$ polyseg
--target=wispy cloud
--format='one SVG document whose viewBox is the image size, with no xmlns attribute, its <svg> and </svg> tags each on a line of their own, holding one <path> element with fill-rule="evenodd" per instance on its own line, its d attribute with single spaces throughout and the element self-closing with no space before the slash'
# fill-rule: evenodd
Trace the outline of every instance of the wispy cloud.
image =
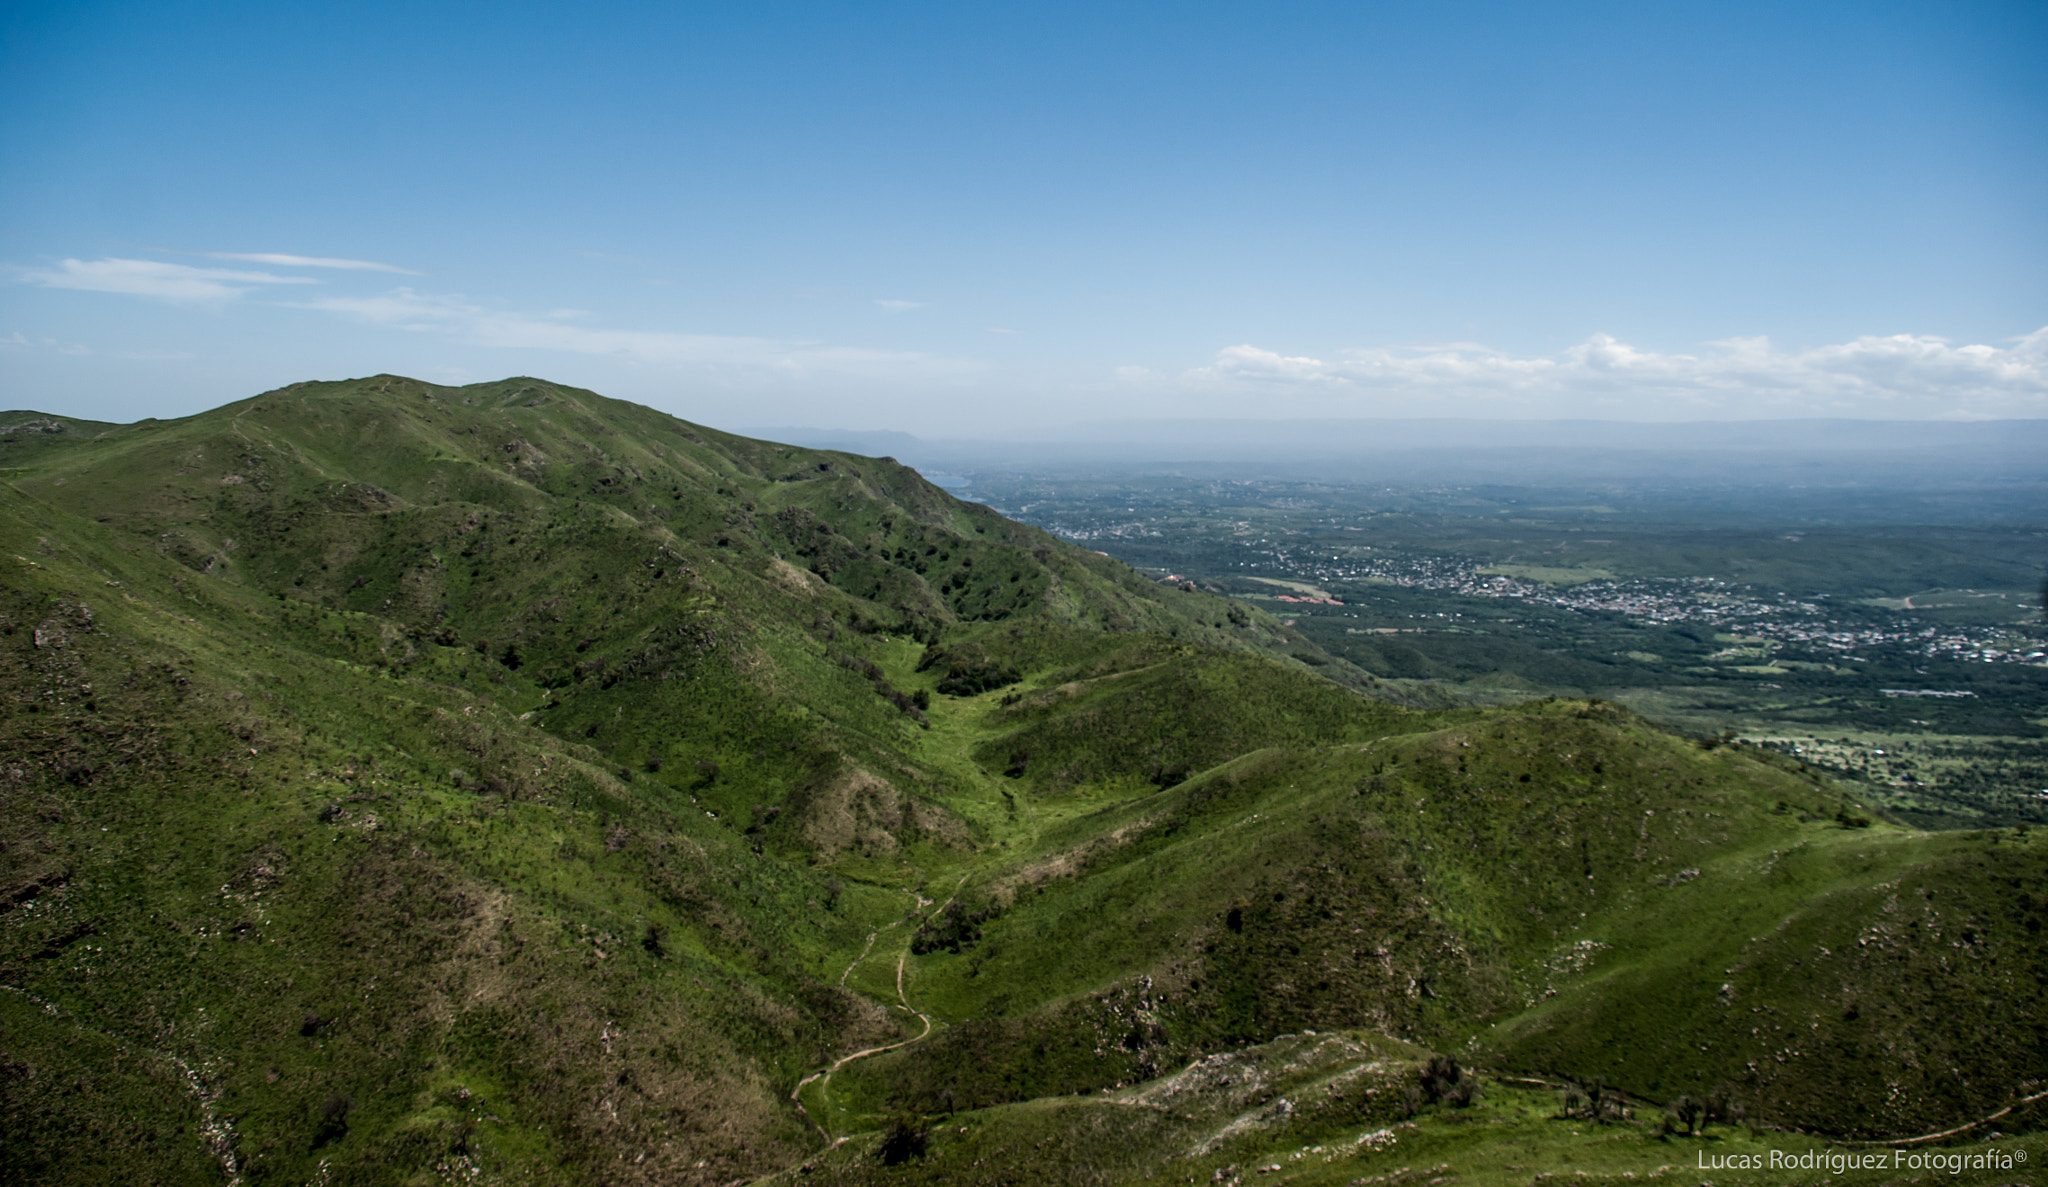
<svg viewBox="0 0 2048 1187">
<path fill-rule="evenodd" d="M 1662 353 L 1639 349 L 1603 334 L 1555 355 L 1518 357 L 1469 342 L 1344 351 L 1330 359 L 1289 355 L 1246 344 L 1224 348 L 1210 365 L 1185 373 L 1183 380 L 1195 386 L 1237 386 L 1317 392 L 1344 402 L 1393 397 L 1497 415 L 1525 411 L 1555 414 L 1561 405 L 1580 412 L 1637 417 L 1840 415 L 2048 416 L 2048 327 L 2003 345 L 1959 345 L 1928 335 L 1864 336 L 1847 343 L 1781 351 L 1763 337 L 1708 342 L 1700 353 Z"/>
<path fill-rule="evenodd" d="M 59 354 L 74 356 L 90 355 L 96 353 L 82 343 L 63 343 L 56 339 L 46 337 L 30 340 L 17 331 L 10 336 L 0 340 L 0 350 L 12 351 L 25 350 L 53 351 Z"/>
<path fill-rule="evenodd" d="M 330 297 L 294 303 L 300 307 L 347 315 L 360 320 L 409 331 L 439 333 L 476 346 L 548 350 L 613 357 L 644 363 L 693 365 L 718 370 L 766 371 L 788 375 L 810 372 L 899 372 L 960 373 L 976 369 L 976 364 L 916 352 L 837 347 L 815 342 L 663 331 L 609 329 L 575 323 L 588 315 L 576 310 L 558 310 L 539 315 L 487 308 L 458 297 L 439 296 L 402 288 L 371 297 Z"/>
<path fill-rule="evenodd" d="M 14 269 L 19 280 L 44 287 L 127 294 L 177 302 L 202 303 L 229 300 L 260 286 L 317 284 L 312 278 L 279 275 L 265 272 L 196 267 L 160 261 L 113 258 L 93 260 L 62 259 L 54 268 Z"/>
<path fill-rule="evenodd" d="M 925 302 L 901 299 L 877 299 L 873 302 L 888 314 L 897 314 L 920 308 L 925 307 Z"/>
<path fill-rule="evenodd" d="M 417 271 L 381 262 L 345 258 L 313 257 L 281 253 L 196 252 L 208 258 L 263 264 L 281 267 L 319 268 L 352 271 L 366 271 L 412 275 L 421 275 Z"/>
<path fill-rule="evenodd" d="M 0 337 L 0 351 L 19 351 L 26 350 L 49 351 L 68 356 L 90 356 L 99 355 L 126 360 L 145 361 L 179 361 L 196 357 L 192 352 L 182 351 L 132 350 L 97 351 L 81 343 L 65 343 L 50 338 L 30 339 L 16 331 L 5 337 Z"/>
</svg>

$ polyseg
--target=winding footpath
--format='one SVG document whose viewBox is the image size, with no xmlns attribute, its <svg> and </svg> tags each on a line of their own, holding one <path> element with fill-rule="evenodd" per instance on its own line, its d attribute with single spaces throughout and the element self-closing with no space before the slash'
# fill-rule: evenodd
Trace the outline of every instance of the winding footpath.
<svg viewBox="0 0 2048 1187">
<path fill-rule="evenodd" d="M 896 996 L 901 1007 L 919 1020 L 923 1028 L 917 1035 L 891 1043 L 859 1050 L 840 1057 L 827 1067 L 803 1077 L 792 1090 L 790 1098 L 799 1112 L 817 1129 L 826 1143 L 818 1153 L 830 1150 L 848 1141 L 852 1134 L 835 1136 L 820 1118 L 812 1116 L 801 1099 L 804 1089 L 817 1082 L 821 1110 L 829 1106 L 829 1088 L 831 1077 L 842 1068 L 853 1062 L 912 1045 L 929 1037 L 935 1031 L 932 1018 L 909 1003 L 904 982 L 909 948 L 907 943 L 899 954 L 895 977 Z M 861 951 L 840 975 L 839 984 L 845 988 L 852 972 L 869 957 L 880 934 L 885 931 L 942 913 L 957 897 L 968 876 L 963 874 L 952 895 L 927 916 L 926 909 L 934 907 L 934 901 L 907 890 L 916 903 L 906 915 L 872 931 Z M 787 1174 L 795 1168 L 789 1168 L 756 1182 L 770 1182 Z"/>
</svg>

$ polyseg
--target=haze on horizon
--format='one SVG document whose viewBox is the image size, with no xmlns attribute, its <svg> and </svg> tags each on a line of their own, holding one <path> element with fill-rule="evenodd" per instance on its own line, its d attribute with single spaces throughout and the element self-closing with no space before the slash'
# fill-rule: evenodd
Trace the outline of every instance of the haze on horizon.
<svg viewBox="0 0 2048 1187">
<path fill-rule="evenodd" d="M 433 6 L 38 2 L 0 14 L 0 404 L 113 420 L 182 415 L 296 380 L 398 371 L 447 384 L 533 373 L 723 426 L 800 425 L 965 437 L 1092 421 L 1442 417 L 1674 421 L 1831 417 L 1964 420 L 2048 415 L 2048 9 L 2028 3 L 1039 5 Z"/>
</svg>

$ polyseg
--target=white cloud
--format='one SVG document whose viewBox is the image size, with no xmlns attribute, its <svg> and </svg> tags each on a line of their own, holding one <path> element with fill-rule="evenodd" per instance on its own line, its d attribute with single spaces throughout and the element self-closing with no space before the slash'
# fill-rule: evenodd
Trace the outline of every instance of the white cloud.
<svg viewBox="0 0 2048 1187">
<path fill-rule="evenodd" d="M 1613 415 L 1639 419 L 1741 416 L 2048 416 L 2048 327 L 2003 345 L 1962 345 L 1928 335 L 1863 336 L 1848 343 L 1780 351 L 1763 337 L 1708 342 L 1700 352 L 1665 354 L 1636 348 L 1602 333 L 1553 356 L 1518 357 L 1470 343 L 1348 350 L 1331 362 L 1242 344 L 1221 350 L 1212 364 L 1186 373 L 1185 380 L 1195 387 L 1253 387 L 1275 392 L 1289 388 L 1321 392 L 1325 413 L 1331 398 L 1352 403 L 1398 398 L 1400 409 L 1484 414 Z"/>
<path fill-rule="evenodd" d="M 925 307 L 926 302 L 900 299 L 876 299 L 874 303 L 882 309 L 886 314 L 896 314 L 919 308 Z"/>
<path fill-rule="evenodd" d="M 180 302 L 204 303 L 230 300 L 258 286 L 312 284 L 319 283 L 309 278 L 276 275 L 272 273 L 195 267 L 159 261 L 104 258 L 90 261 L 64 259 L 53 269 L 15 269 L 22 281 L 44 287 L 127 294 Z"/>
<path fill-rule="evenodd" d="M 283 267 L 303 267 L 358 271 L 370 271 L 408 275 L 421 275 L 414 270 L 379 262 L 344 258 L 312 257 L 280 253 L 198 252 L 208 258 L 265 264 Z"/>
<path fill-rule="evenodd" d="M 1289 382 L 1342 382 L 1344 377 L 1331 371 L 1321 360 L 1307 357 L 1289 357 L 1248 345 L 1238 345 L 1221 350 L 1213 368 L 1217 373 L 1243 379 Z"/>
<path fill-rule="evenodd" d="M 194 357 L 190 352 L 171 352 L 120 350 L 111 352 L 102 352 L 77 342 L 64 343 L 56 339 L 44 337 L 33 340 L 16 331 L 5 337 L 0 337 L 0 351 L 17 351 L 26 350 L 49 351 L 68 356 L 91 356 L 108 353 L 108 357 L 133 360 L 150 361 L 181 360 Z"/>
<path fill-rule="evenodd" d="M 455 297 L 438 296 L 401 288 L 378 296 L 325 298 L 296 303 L 300 307 L 337 313 L 381 325 L 418 332 L 437 332 L 475 346 L 549 350 L 612 357 L 643 363 L 773 372 L 782 374 L 913 371 L 957 374 L 976 369 L 974 364 L 910 351 L 887 351 L 830 346 L 815 342 L 657 331 L 607 329 L 568 323 L 588 315 L 576 310 L 558 310 L 539 315 L 492 309 Z"/>
</svg>

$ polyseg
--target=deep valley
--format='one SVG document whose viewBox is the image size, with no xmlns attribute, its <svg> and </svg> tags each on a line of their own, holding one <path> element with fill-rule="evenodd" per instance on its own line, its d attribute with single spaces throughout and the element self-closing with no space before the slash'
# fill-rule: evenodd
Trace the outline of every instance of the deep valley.
<svg viewBox="0 0 2048 1187">
<path fill-rule="evenodd" d="M 2008 1184 L 2031 1174 L 2048 1077 L 2048 845 L 2032 806 L 1982 764 L 1995 738 L 2008 774 L 2040 766 L 2039 629 L 1906 580 L 1839 599 L 1797 585 L 1691 584 L 1536 548 L 1483 565 L 1420 544 L 1412 521 L 1374 539 L 1344 522 L 1269 566 L 1239 532 L 1204 544 L 1239 567 L 1125 550 L 1108 523 L 960 500 L 894 461 L 750 440 L 535 378 L 451 388 L 385 376 L 283 388 L 184 419 L 113 426 L 21 411 L 0 420 L 0 1179 L 57 1183 L 1078 1183 L 1527 1184 L 1560 1178 L 1702 1182 L 1709 1159 L 1830 1148 L 1899 1156 L 1831 1181 Z M 1507 618 L 1600 637 L 1600 677 L 1570 648 L 1515 645 Z M 1958 546 L 2009 578 L 2023 550 L 1989 527 Z M 1913 766 L 1873 762 L 1860 738 L 1911 722 Z M 1809 731 L 1754 728 L 1764 687 Z M 1815 1182 L 1813 1172 L 1718 1170 L 1713 1182 Z M 1903 597 L 1948 616 L 1899 625 Z"/>
</svg>

